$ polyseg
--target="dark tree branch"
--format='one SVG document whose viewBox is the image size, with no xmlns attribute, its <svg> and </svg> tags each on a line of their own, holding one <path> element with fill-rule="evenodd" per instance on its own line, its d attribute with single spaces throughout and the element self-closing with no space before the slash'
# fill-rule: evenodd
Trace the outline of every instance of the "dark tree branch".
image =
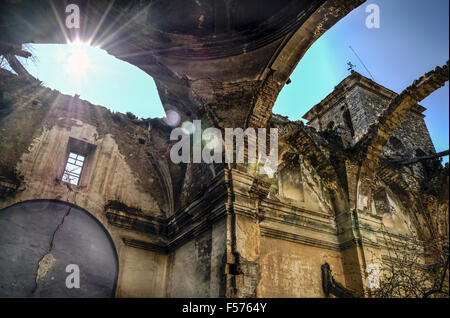
<svg viewBox="0 0 450 318">
<path fill-rule="evenodd" d="M 20 56 L 26 58 L 28 58 L 32 56 L 33 55 L 29 52 L 21 49 L 16 51 L 15 50 L 14 55 Z"/>
<path fill-rule="evenodd" d="M 435 289 L 433 289 L 424 294 L 423 298 L 427 298 L 433 294 L 437 293 L 441 293 L 445 279 L 446 273 L 448 269 L 449 261 L 449 260 L 448 256 L 442 273 L 442 275 L 440 281 L 439 288 Z"/>
<path fill-rule="evenodd" d="M 449 155 L 449 150 L 447 150 L 434 154 L 425 156 L 417 157 L 415 158 L 402 161 L 396 161 L 392 163 L 395 163 L 401 165 L 408 165 L 416 163 L 422 161 L 437 158 Z"/>
<path fill-rule="evenodd" d="M 5 54 L 4 56 L 6 59 L 11 68 L 20 76 L 23 76 L 29 78 L 34 78 L 23 66 L 20 62 L 16 57 L 15 55 L 11 54 Z"/>
</svg>

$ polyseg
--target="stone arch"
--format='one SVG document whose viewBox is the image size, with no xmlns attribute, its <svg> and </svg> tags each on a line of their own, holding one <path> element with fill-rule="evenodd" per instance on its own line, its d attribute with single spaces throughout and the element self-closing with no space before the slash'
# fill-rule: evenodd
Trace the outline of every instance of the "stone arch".
<svg viewBox="0 0 450 318">
<path fill-rule="evenodd" d="M 32 200 L 20 202 L 0 210 L 0 272 L 0 297 L 113 297 L 115 294 L 119 270 L 119 263 L 117 251 L 112 239 L 108 232 L 100 222 L 90 213 L 84 209 L 71 203 L 55 200 Z M 76 264 L 79 269 L 79 288 L 67 288 L 66 280 L 73 271 L 66 272 L 68 264 Z"/>
<path fill-rule="evenodd" d="M 370 127 L 367 134 L 362 138 L 358 144 L 362 146 L 363 152 L 357 185 L 356 189 L 358 196 L 356 203 L 356 209 L 363 211 L 371 211 L 371 195 L 379 159 L 384 148 L 392 134 L 414 105 L 424 99 L 437 89 L 445 85 L 449 77 L 448 61 L 445 65 L 427 73 L 417 80 L 391 101 L 387 108 L 383 111 L 379 118 L 378 122 Z"/>
<path fill-rule="evenodd" d="M 304 23 L 298 30 L 293 33 L 282 42 L 271 59 L 264 72 L 260 77 L 262 80 L 262 85 L 247 117 L 246 126 L 253 127 L 266 127 L 272 113 L 272 108 L 279 93 L 303 56 L 310 47 L 318 38 L 352 10 L 364 2 L 364 0 L 328 0 L 319 7 Z"/>
<path fill-rule="evenodd" d="M 344 123 L 346 128 L 350 133 L 351 137 L 354 137 L 354 133 L 355 134 L 353 125 L 350 113 L 348 108 L 346 108 L 342 111 L 342 115 Z"/>
</svg>

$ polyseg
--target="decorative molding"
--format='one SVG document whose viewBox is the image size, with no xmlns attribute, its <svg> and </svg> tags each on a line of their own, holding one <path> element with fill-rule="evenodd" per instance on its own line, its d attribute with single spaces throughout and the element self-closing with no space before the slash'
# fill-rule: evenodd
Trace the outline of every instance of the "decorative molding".
<svg viewBox="0 0 450 318">
<path fill-rule="evenodd" d="M 136 248 L 150 251 L 155 252 L 161 254 L 168 254 L 168 251 L 166 247 L 152 243 L 142 241 L 124 237 L 122 239 L 125 245 Z"/>
<path fill-rule="evenodd" d="M 301 235 L 291 233 L 270 228 L 265 227 L 261 227 L 261 235 L 264 236 L 277 239 L 288 241 L 301 244 L 315 247 L 328 249 L 338 251 L 340 250 L 340 244 L 336 242 L 321 240 Z"/>
<path fill-rule="evenodd" d="M 19 186 L 18 182 L 16 182 L 5 177 L 0 176 L 0 197 L 4 197 L 16 192 Z"/>
</svg>

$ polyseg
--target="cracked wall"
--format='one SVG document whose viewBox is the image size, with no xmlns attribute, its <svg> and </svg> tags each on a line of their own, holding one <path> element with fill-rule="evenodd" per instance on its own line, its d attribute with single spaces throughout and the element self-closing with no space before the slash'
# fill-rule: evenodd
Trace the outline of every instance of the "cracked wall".
<svg viewBox="0 0 450 318">
<path fill-rule="evenodd" d="M 0 208 L 33 199 L 53 199 L 68 202 L 87 210 L 102 224 L 118 252 L 117 297 L 322 297 L 320 269 L 323 262 L 328 262 L 336 279 L 347 287 L 359 291 L 364 289 L 364 266 L 382 254 L 377 241 L 385 212 L 392 209 L 397 214 L 392 214 L 393 234 L 410 234 L 398 225 L 409 216 L 417 216 L 419 225 L 424 225 L 424 219 L 407 210 L 418 200 L 415 193 L 425 189 L 429 200 L 442 204 L 441 210 L 448 212 L 448 201 L 438 200 L 440 184 L 445 181 L 445 172 L 440 168 L 430 174 L 434 166 L 427 167 L 421 163 L 411 168 L 415 174 L 409 175 L 407 169 L 394 169 L 381 160 L 378 167 L 370 167 L 377 178 L 374 183 L 381 191 L 385 188 L 385 196 L 363 197 L 354 192 L 363 176 L 359 175 L 362 147 L 355 140 L 364 140 L 366 129 L 387 104 L 388 91 L 354 73 L 345 82 L 359 80 L 365 83 L 337 90 L 311 111 L 332 108 L 320 118 L 328 120 L 334 116 L 342 116 L 335 122 L 346 125 L 342 112 L 342 90 L 348 93 L 347 105 L 354 121 L 354 138 L 345 130 L 319 131 L 276 115 L 270 124 L 280 128 L 280 133 L 287 136 L 281 145 L 281 169 L 275 179 L 254 175 L 246 165 L 211 165 L 203 164 L 173 165 L 168 157 L 170 128 L 160 119 L 137 120 L 48 89 L 35 82 L 26 81 L 2 71 L 0 122 L 0 150 L 7 155 L 0 157 L 0 186 L 11 185 L 12 191 L 1 192 Z M 33 269 L 26 272 L 26 283 L 34 286 L 28 294 L 42 295 L 52 286 L 51 278 L 54 271 L 61 271 L 60 257 L 69 257 L 68 253 L 59 255 L 55 249 L 61 245 L 59 238 L 72 221 L 72 211 L 64 218 L 54 219 L 43 246 L 31 254 Z M 394 134 L 409 150 L 422 144 L 426 151 L 434 151 L 421 115 L 421 109 L 418 105 L 410 113 L 409 123 L 400 124 Z M 67 150 L 71 143 L 86 143 L 89 151 L 80 185 L 72 186 L 60 180 Z M 241 97 L 246 104 L 253 97 L 238 86 L 215 84 L 217 93 L 209 98 L 231 103 Z M 372 205 L 373 214 L 363 213 L 351 207 L 354 202 Z M 385 149 L 384 156 L 399 153 L 394 139 Z M 14 294 L 13 288 L 29 290 L 18 281 L 13 281 L 6 294 Z M 272 101 L 268 96 L 257 109 L 269 109 Z M 80 257 L 91 257 L 89 248 L 81 246 Z M 71 251 L 84 241 L 77 239 L 65 248 Z M 27 241 L 24 250 L 34 249 L 33 242 Z M 33 225 L 23 217 L 17 224 Z M 253 117 L 258 121 L 266 121 L 266 115 Z M 12 243 L 6 238 L 0 241 L 3 245 Z M 371 109 L 364 118 L 364 106 Z M 88 274 L 95 273 L 95 268 L 88 268 Z M 89 238 L 96 237 L 95 233 L 87 233 Z M 420 179 L 429 183 L 426 189 Z M 75 229 L 84 224 L 72 224 Z M 397 224 L 393 218 L 399 216 Z"/>
<path fill-rule="evenodd" d="M 163 255 L 153 255 L 151 251 L 136 252 L 122 242 L 123 231 L 110 225 L 105 213 L 107 203 L 116 202 L 130 208 L 126 212 L 137 211 L 138 215 L 150 217 L 162 217 L 170 212 L 168 198 L 164 196 L 161 186 L 163 176 L 158 175 L 149 160 L 149 152 L 160 160 L 166 149 L 166 144 L 159 141 L 166 132 L 158 128 L 158 123 L 153 123 L 152 135 L 148 134 L 148 123 L 134 122 L 122 114 L 113 114 L 106 109 L 43 87 L 36 83 L 23 82 L 11 73 L 2 73 L 3 78 L 0 87 L 3 96 L 10 104 L 13 111 L 0 113 L 0 147 L 4 156 L 0 156 L 0 175 L 10 182 L 14 177 L 18 179 L 19 186 L 14 192 L 0 198 L 0 208 L 4 208 L 18 202 L 39 199 L 54 199 L 72 203 L 87 210 L 99 220 L 111 235 L 119 254 L 120 271 L 118 295 L 123 297 L 151 295 L 160 296 L 164 294 L 165 282 L 156 281 L 160 271 L 165 272 L 167 257 Z M 70 137 L 96 147 L 87 157 L 80 184 L 75 186 L 61 181 Z M 147 279 L 142 279 L 141 275 L 135 275 L 131 259 L 143 262 L 138 271 Z M 150 147 L 154 142 L 158 142 L 159 147 Z M 131 233 L 131 237 L 139 237 L 138 233 Z M 47 262 L 42 262 L 42 270 Z M 50 255 L 43 259 L 48 260 Z"/>
<path fill-rule="evenodd" d="M 78 208 L 62 202 L 44 200 L 42 201 L 30 201 L 14 205 L 1 211 L 0 216 L 0 277 L 0 297 L 110 297 L 114 295 L 118 273 L 118 261 L 116 252 L 110 237 L 99 222 L 86 212 Z M 68 264 L 77 264 L 80 270 L 80 288 L 74 288 L 70 289 L 66 287 L 66 278 L 71 273 L 65 272 Z"/>
</svg>

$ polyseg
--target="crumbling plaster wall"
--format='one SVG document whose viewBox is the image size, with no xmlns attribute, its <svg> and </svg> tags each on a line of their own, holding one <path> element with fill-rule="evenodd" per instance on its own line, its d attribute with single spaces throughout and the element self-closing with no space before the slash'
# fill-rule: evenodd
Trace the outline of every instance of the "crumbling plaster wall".
<svg viewBox="0 0 450 318">
<path fill-rule="evenodd" d="M 125 154 L 121 153 L 117 140 L 122 137 L 117 134 L 105 133 L 104 128 L 108 123 L 104 121 L 94 126 L 92 120 L 106 120 L 103 113 L 110 113 L 106 109 L 77 100 L 77 106 L 72 108 L 74 98 L 63 95 L 40 86 L 27 83 L 19 91 L 17 86 L 7 90 L 8 85 L 18 85 L 16 77 L 10 77 L 8 81 L 2 81 L 3 98 L 7 98 L 10 103 L 11 111 L 0 117 L 1 132 L 0 136 L 1 162 L 1 175 L 9 178 L 13 175 L 20 179 L 20 186 L 15 192 L 8 196 L 0 198 L 0 209 L 22 201 L 41 199 L 54 199 L 72 203 L 88 211 L 100 221 L 112 238 L 119 256 L 119 275 L 116 295 L 124 297 L 160 297 L 164 295 L 165 287 L 165 274 L 168 256 L 144 250 L 139 250 L 125 245 L 121 238 L 125 236 L 144 240 L 143 235 L 114 227 L 108 223 L 105 213 L 105 206 L 108 201 L 115 200 L 138 210 L 144 215 L 159 217 L 164 215 L 157 200 L 143 188 L 143 184 L 159 184 L 155 177 L 137 169 L 132 170 L 130 157 L 139 153 L 139 151 L 131 151 Z M 83 175 L 79 187 L 61 181 L 69 137 L 78 139 L 96 146 L 90 158 L 91 166 L 87 175 Z M 127 119 L 122 118 L 123 124 L 128 126 Z"/>
<path fill-rule="evenodd" d="M 343 259 L 339 251 L 328 250 L 273 238 L 262 237 L 261 242 L 261 259 L 260 263 L 261 271 L 261 279 L 258 288 L 258 297 L 325 297 L 322 287 L 322 279 L 320 266 L 327 261 L 330 265 L 336 280 L 345 285 L 345 277 L 343 269 Z"/>
<path fill-rule="evenodd" d="M 386 231 L 393 234 L 398 235 L 410 236 L 414 234 L 414 224 L 411 218 L 411 213 L 399 197 L 385 184 L 380 184 L 378 192 L 374 192 L 374 201 L 373 199 L 374 210 L 382 219 L 381 221 L 384 226 Z"/>
<path fill-rule="evenodd" d="M 160 206 L 162 190 L 155 186 L 158 178 L 151 168 L 139 166 L 152 144 L 162 156 L 167 145 L 158 127 L 148 132 L 148 127 L 121 117 L 116 121 L 108 119 L 106 110 L 57 93 L 52 93 L 50 102 L 26 93 L 19 98 L 9 91 L 6 96 L 14 99 L 15 108 L 8 112 L 0 112 L 3 128 L 0 146 L 11 152 L 11 156 L 1 158 L 2 167 L 15 167 L 15 173 L 23 179 L 21 187 L 14 195 L 0 201 L 1 207 L 29 199 L 52 198 L 71 202 L 86 209 L 99 219 L 111 235 L 119 253 L 119 282 L 116 296 L 192 297 L 227 296 L 322 297 L 320 267 L 325 260 L 330 264 L 336 279 L 349 287 L 360 286 L 361 274 L 359 265 L 365 261 L 356 251 L 357 247 L 340 246 L 332 201 L 325 189 L 316 167 L 301 158 L 292 173 L 302 177 L 281 180 L 281 195 L 265 198 L 266 190 L 258 189 L 254 192 L 255 179 L 241 171 L 232 173 L 234 185 L 228 189 L 229 198 L 234 197 L 232 213 L 239 213 L 231 223 L 211 221 L 211 227 L 205 231 L 193 231 L 194 235 L 183 240 L 183 244 L 163 253 L 134 248 L 124 244 L 122 238 L 126 237 L 144 242 L 164 239 L 127 229 L 113 227 L 106 219 L 104 208 L 108 201 L 117 200 L 140 211 L 142 215 L 162 218 L 168 215 Z M 69 136 L 97 146 L 87 184 L 79 187 L 68 186 L 58 180 L 64 163 L 64 156 Z M 169 175 L 183 175 L 182 179 L 173 178 L 184 194 L 177 197 L 181 207 L 196 200 L 202 201 L 201 195 L 208 192 L 208 184 L 218 172 L 203 164 L 189 167 L 178 172 L 168 167 Z M 373 238 L 381 221 L 374 217 L 363 226 L 369 238 Z M 398 210 L 404 210 L 395 194 L 388 192 L 387 203 Z M 10 144 L 16 140 L 17 149 L 26 149 L 21 152 L 15 151 Z M 29 121 L 31 126 L 21 131 L 16 127 L 24 127 Z M 185 215 L 188 224 L 192 216 L 189 211 Z M 298 125 L 290 122 L 286 125 L 294 129 Z M 299 243 L 294 240 L 306 240 L 308 244 Z M 108 123 L 116 130 L 107 130 Z M 151 144 L 156 136 L 159 143 Z M 205 205 L 199 209 L 213 209 Z M 144 171 L 152 174 L 140 176 Z M 48 90 L 37 85 L 36 89 Z M 417 134 L 426 133 L 419 129 Z M 363 248 L 370 253 L 371 248 Z"/>
<path fill-rule="evenodd" d="M 21 186 L 22 194 L 15 194 L 14 198 L 52 195 L 82 205 L 87 205 L 113 235 L 114 240 L 121 248 L 121 262 L 127 264 L 121 274 L 122 284 L 118 294 L 122 296 L 162 296 L 196 296 L 223 295 L 221 289 L 222 255 L 223 242 L 228 240 L 228 227 L 222 223 L 200 234 L 166 255 L 123 246 L 121 239 L 123 233 L 144 240 L 143 235 L 110 228 L 102 214 L 104 205 L 111 197 L 128 205 L 140 209 L 143 214 L 160 217 L 171 215 L 178 209 L 189 203 L 191 197 L 206 191 L 205 186 L 211 179 L 206 164 L 180 171 L 168 164 L 162 178 L 167 181 L 163 187 L 156 173 L 145 175 L 153 169 L 142 168 L 147 149 L 143 146 L 136 146 L 131 140 L 144 145 L 150 144 L 146 127 L 134 126 L 126 118 L 123 126 L 123 117 L 117 117 L 120 124 L 106 119 L 104 110 L 99 117 L 89 111 L 85 113 L 43 118 L 49 112 L 41 110 L 47 106 L 39 101 L 34 105 L 34 97 L 26 96 L 22 102 L 28 105 L 31 101 L 36 108 L 20 114 L 24 122 L 32 122 L 31 134 L 24 136 L 23 131 L 17 133 L 11 128 L 12 136 L 0 141 L 0 146 L 12 156 L 0 162 L 3 175 L 23 177 L 23 184 L 30 185 L 31 192 Z M 317 272 L 324 260 L 329 261 L 338 281 L 345 283 L 348 278 L 343 276 L 345 263 L 339 252 L 261 236 L 259 232 L 259 211 L 252 204 L 256 201 L 252 198 L 245 205 L 248 214 L 255 213 L 254 220 L 248 216 L 236 220 L 238 253 L 247 263 L 242 263 L 243 279 L 243 290 L 251 292 L 255 284 L 253 276 L 250 282 L 245 281 L 247 272 L 253 272 L 255 263 L 260 262 L 261 280 L 258 287 L 260 294 L 288 295 L 290 287 L 295 295 L 306 296 L 322 296 Z M 272 84 L 269 74 L 265 88 L 250 113 L 238 108 L 253 104 L 254 94 L 262 83 L 255 81 L 224 82 L 183 78 L 194 83 L 191 88 L 204 98 L 211 97 L 212 103 L 206 102 L 199 111 L 200 115 L 208 106 L 215 111 L 206 115 L 215 123 L 248 123 L 252 126 L 266 122 L 278 91 Z M 51 172 L 60 160 L 57 156 L 50 158 L 51 153 L 61 151 L 63 143 L 56 139 L 70 136 L 96 144 L 96 167 L 100 173 L 91 180 L 85 188 L 71 189 L 55 179 Z M 361 87 L 356 87 L 347 93 L 346 102 L 340 104 L 322 117 L 323 121 L 328 122 L 334 119 L 345 127 L 342 115 L 342 107 L 349 108 L 356 136 L 353 141 L 357 142 L 367 131 L 367 127 L 375 122 L 385 100 L 372 92 L 364 92 Z M 282 180 L 284 197 L 293 201 L 284 201 L 295 207 L 300 201 L 302 207 L 317 212 L 334 212 L 329 199 L 312 167 L 307 167 L 302 163 L 299 168 L 302 179 Z M 414 143 L 423 132 L 423 121 L 416 125 L 418 133 L 411 136 L 399 131 L 399 136 L 403 139 L 411 137 L 410 144 L 411 149 L 418 145 Z M 164 158 L 165 149 L 155 153 L 150 157 Z M 110 131 L 105 125 L 119 125 L 120 129 Z M 207 92 L 200 91 L 205 82 L 211 84 Z M 49 122 L 42 131 L 35 126 Z M 121 171 L 119 175 L 111 171 L 112 166 Z M 27 148 L 32 143 L 31 149 L 21 150 L 22 144 Z M 191 63 L 179 63 L 195 69 Z M 281 59 L 278 63 L 293 66 Z M 25 140 L 14 150 L 17 141 Z M 298 184 L 302 182 L 302 191 L 297 190 Z M 0 116 L 10 119 L 5 111 Z M 16 171 L 6 171 L 12 167 L 17 167 Z M 310 293 L 302 289 L 309 285 Z M 429 143 L 425 140 L 426 148 L 431 149 Z M 323 129 L 325 124 L 321 122 L 319 129 Z M 187 107 L 186 113 L 195 109 Z M 182 178 L 170 178 L 171 174 Z M 173 192 L 166 198 L 168 190 Z M 2 123 L 9 128 L 5 119 Z M 167 283 L 168 289 L 162 292 Z"/>
<path fill-rule="evenodd" d="M 186 167 L 183 183 L 180 188 L 179 203 L 179 207 L 183 207 L 187 205 L 196 199 L 204 194 L 207 190 L 209 184 L 216 174 L 216 170 L 218 170 L 218 165 L 202 163 L 188 163 Z"/>
<path fill-rule="evenodd" d="M 224 266 L 226 233 L 227 229 L 225 219 L 221 221 L 213 224 L 209 230 L 197 236 L 174 251 L 169 256 L 169 264 L 167 276 L 167 297 L 224 297 Z"/>
<path fill-rule="evenodd" d="M 119 276 L 116 297 L 168 297 L 186 296 L 219 297 L 225 294 L 223 281 L 226 234 L 226 222 L 216 222 L 205 232 L 184 241 L 183 245 L 172 248 L 170 253 L 160 252 L 133 247 L 124 243 L 123 238 L 145 242 L 164 243 L 165 238 L 114 226 L 106 215 L 106 206 L 113 201 L 126 208 L 120 215 L 127 215 L 129 209 L 141 216 L 163 219 L 171 215 L 160 208 L 160 202 L 166 202 L 160 197 L 159 180 L 149 164 L 139 165 L 148 151 L 152 151 L 150 159 L 163 160 L 169 148 L 168 137 L 154 121 L 152 127 L 134 122 L 120 114 L 113 114 L 111 119 L 108 110 L 45 88 L 35 83 L 22 83 L 15 77 L 7 74 L 8 80 L 2 83 L 3 96 L 11 102 L 11 112 L 1 114 L 2 128 L 8 132 L 0 135 L 1 149 L 9 155 L 1 158 L 3 171 L 13 171 L 20 180 L 20 187 L 15 193 L 0 200 L 0 208 L 22 201 L 44 198 L 70 202 L 87 210 L 99 220 L 111 236 L 118 252 L 119 262 Z M 164 172 L 175 183 L 173 200 L 179 200 L 173 207 L 179 209 L 199 199 L 207 190 L 207 184 L 216 176 L 216 169 L 210 165 L 201 164 L 182 169 L 168 166 Z M 64 167 L 70 137 L 94 145 L 95 149 L 85 161 L 89 169 L 84 170 L 79 187 L 60 181 Z M 14 137 L 16 144 L 16 152 L 11 146 Z M 22 96 L 16 93 L 20 85 Z M 122 143 L 128 142 L 127 148 Z M 177 178 L 183 182 L 176 182 Z"/>
<path fill-rule="evenodd" d="M 153 128 L 149 134 L 149 126 L 154 125 L 151 121 L 135 121 L 121 114 L 114 114 L 105 108 L 93 105 L 76 97 L 67 96 L 42 86 L 38 81 L 27 82 L 8 72 L 2 70 L 2 82 L 0 88 L 3 104 L 0 119 L 2 127 L 2 133 L 0 137 L 0 146 L 4 151 L 4 155 L 0 159 L 0 174 L 7 177 L 12 176 L 19 177 L 20 173 L 16 169 L 20 160 L 37 160 L 38 165 L 33 168 L 43 169 L 40 165 L 47 164 L 48 159 L 53 160 L 54 170 L 50 169 L 44 176 L 47 182 L 63 172 L 58 169 L 65 164 L 63 159 L 54 155 L 65 154 L 69 136 L 97 146 L 94 153 L 96 173 L 88 181 L 89 191 L 103 195 L 109 193 L 103 200 L 124 200 L 119 196 L 128 195 L 127 202 L 121 202 L 140 209 L 149 215 L 160 216 L 169 213 L 168 201 L 161 187 L 161 181 L 153 165 L 152 158 L 167 158 L 168 143 L 155 143 L 153 139 L 160 140 L 161 129 Z M 47 154 L 37 158 L 24 154 L 29 153 L 32 144 L 37 148 L 33 150 L 41 152 L 41 147 Z M 135 192 L 136 199 L 132 199 L 132 195 L 123 193 L 127 188 L 120 189 L 118 182 L 130 188 L 130 193 Z M 29 173 L 30 167 L 21 166 Z"/>
<path fill-rule="evenodd" d="M 166 255 L 149 251 L 126 246 L 122 249 L 120 257 L 122 268 L 122 276 L 117 288 L 116 297 L 165 297 L 166 277 L 168 258 Z"/>
<path fill-rule="evenodd" d="M 36 198 L 42 195 L 57 199 L 68 200 L 67 196 L 73 195 L 75 204 L 82 206 L 88 206 L 94 204 L 101 208 L 109 201 L 117 200 L 127 205 L 141 209 L 144 214 L 158 216 L 162 215 L 157 202 L 148 194 L 138 188 L 137 176 L 133 173 L 123 157 L 118 150 L 118 147 L 113 137 L 108 133 L 104 138 L 96 139 L 98 134 L 94 126 L 70 118 L 60 117 L 56 125 L 49 130 L 44 129 L 42 135 L 34 139 L 27 153 L 23 154 L 16 168 L 17 174 L 24 176 L 24 196 L 31 198 Z M 93 163 L 88 175 L 82 175 L 82 179 L 88 179 L 86 185 L 75 186 L 61 181 L 69 137 L 85 141 L 96 146 L 94 154 Z M 74 125 L 69 128 L 61 127 L 58 123 L 72 119 Z"/>
<path fill-rule="evenodd" d="M 278 178 L 278 187 L 279 193 L 278 197 L 282 201 L 288 202 L 306 209 L 332 214 L 334 214 L 333 206 L 329 195 L 325 189 L 319 177 L 310 164 L 301 158 L 295 168 L 290 167 L 286 167 L 277 174 Z"/>
</svg>

